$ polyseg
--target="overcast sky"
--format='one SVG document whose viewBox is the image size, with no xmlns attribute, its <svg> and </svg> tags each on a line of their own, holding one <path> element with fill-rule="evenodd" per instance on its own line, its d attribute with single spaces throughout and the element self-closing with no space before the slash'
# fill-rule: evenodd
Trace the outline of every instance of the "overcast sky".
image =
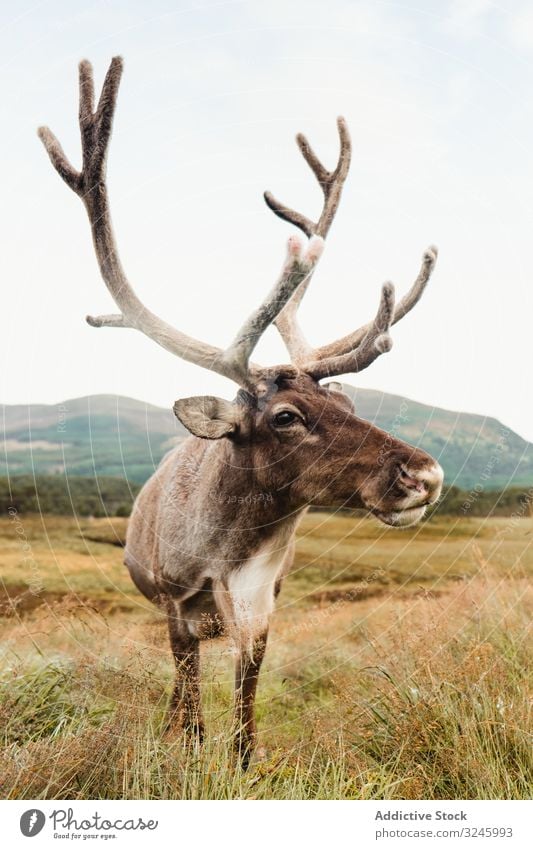
<svg viewBox="0 0 533 849">
<path fill-rule="evenodd" d="M 77 61 L 91 58 L 99 85 L 112 55 L 121 54 L 126 61 L 109 161 L 111 203 L 121 256 L 133 285 L 145 303 L 183 331 L 223 346 L 274 282 L 291 228 L 268 211 L 261 197 L 265 188 L 313 217 L 320 208 L 320 193 L 294 143 L 295 132 L 304 130 L 326 163 L 333 165 L 337 154 L 336 115 L 346 116 L 354 143 L 353 165 L 337 218 L 300 315 L 310 340 L 322 345 L 369 319 L 375 310 L 381 283 L 391 278 L 401 295 L 415 278 L 424 248 L 434 242 L 440 249 L 439 263 L 421 304 L 393 330 L 394 347 L 367 371 L 346 380 L 443 407 L 493 415 L 532 441 L 531 362 L 533 191 L 533 4 L 519 0 L 495 4 L 484 0 L 442 0 L 413 4 L 372 0 L 251 0 L 247 2 L 59 2 L 1 3 L 2 110 L 0 278 L 2 282 L 0 400 L 7 403 L 54 402 L 84 394 L 121 393 L 169 407 L 177 397 L 205 393 L 233 397 L 233 385 L 215 375 L 178 360 L 135 331 L 89 328 L 83 316 L 115 311 L 96 267 L 88 223 L 80 201 L 55 174 L 34 132 L 40 123 L 50 124 L 75 164 L 80 164 L 77 119 Z M 253 358 L 266 364 L 287 360 L 275 330 L 269 330 Z"/>
</svg>

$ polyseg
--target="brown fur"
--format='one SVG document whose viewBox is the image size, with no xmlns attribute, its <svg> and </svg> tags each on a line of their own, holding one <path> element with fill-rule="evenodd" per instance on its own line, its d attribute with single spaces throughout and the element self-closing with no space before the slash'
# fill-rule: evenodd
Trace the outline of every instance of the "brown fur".
<svg viewBox="0 0 533 849">
<path fill-rule="evenodd" d="M 232 574 L 243 568 L 257 552 L 269 545 L 280 552 L 280 569 L 272 588 L 273 596 L 292 561 L 295 529 L 302 514 L 309 505 L 364 508 L 384 517 L 430 503 L 439 495 L 442 476 L 437 464 L 424 452 L 405 444 L 358 417 L 345 394 L 325 388 L 304 374 L 293 380 L 281 380 L 266 402 L 242 392 L 232 406 L 232 432 L 211 440 L 192 436 L 169 454 L 138 496 L 128 529 L 125 561 L 137 586 L 149 599 L 173 599 L 169 614 L 171 643 L 177 666 L 177 681 L 172 704 L 173 713 L 187 727 L 202 729 L 198 692 L 198 639 L 220 633 L 220 623 L 239 641 L 239 633 L 234 633 L 236 616 L 230 589 Z M 248 759 L 254 739 L 253 701 L 267 633 L 255 634 L 252 655 L 241 644 L 237 667 L 238 748 Z M 301 417 L 287 427 L 276 427 L 272 418 L 281 410 L 297 410 Z M 420 491 L 402 483 L 402 469 L 407 469 L 410 482 L 424 476 L 428 484 Z M 231 406 L 224 402 L 223 415 L 228 418 Z M 263 648 L 257 654 L 258 639 Z"/>
</svg>

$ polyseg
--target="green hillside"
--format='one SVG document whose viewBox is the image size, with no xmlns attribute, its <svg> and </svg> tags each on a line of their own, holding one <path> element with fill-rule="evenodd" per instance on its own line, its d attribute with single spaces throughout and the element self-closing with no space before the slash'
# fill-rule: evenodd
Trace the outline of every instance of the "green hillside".
<svg viewBox="0 0 533 849">
<path fill-rule="evenodd" d="M 70 476 L 109 476 L 125 478 L 134 482 L 142 483 L 150 476 L 162 457 L 185 433 L 172 411 L 122 396 L 98 395 L 67 400 L 58 405 L 29 405 L 3 406 L 3 449 L 0 461 L 0 475 L 47 474 L 66 474 Z"/>
<path fill-rule="evenodd" d="M 358 415 L 375 423 L 398 437 L 424 449 L 437 458 L 443 467 L 447 486 L 454 485 L 467 490 L 479 484 L 485 489 L 502 489 L 508 486 L 533 486 L 533 446 L 494 418 L 445 410 L 433 407 L 398 396 L 365 389 L 357 390 L 346 385 L 345 389 L 354 399 Z"/>
<path fill-rule="evenodd" d="M 158 464 L 161 457 L 186 434 L 170 410 L 120 396 L 98 395 L 69 400 L 57 405 L 4 405 L 3 410 L 3 432 L 0 436 L 0 476 L 39 475 L 49 474 L 92 477 L 120 477 L 136 483 L 143 483 Z M 435 408 L 398 396 L 344 386 L 354 398 L 358 414 L 397 436 L 424 448 L 439 459 L 445 471 L 447 484 L 467 490 L 481 483 L 484 490 L 533 485 L 533 446 L 494 419 Z"/>
</svg>

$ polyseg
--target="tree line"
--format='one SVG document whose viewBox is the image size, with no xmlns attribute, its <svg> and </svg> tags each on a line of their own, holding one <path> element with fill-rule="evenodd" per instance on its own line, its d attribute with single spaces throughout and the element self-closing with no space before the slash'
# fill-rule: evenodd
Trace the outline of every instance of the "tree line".
<svg viewBox="0 0 533 849">
<path fill-rule="evenodd" d="M 0 477 L 0 512 L 4 516 L 11 507 L 19 513 L 45 513 L 70 516 L 74 515 L 99 517 L 108 516 L 129 516 L 134 499 L 140 489 L 139 485 L 117 477 L 67 477 L 63 475 L 24 475 L 7 478 Z"/>
<path fill-rule="evenodd" d="M 6 515 L 8 510 L 13 508 L 19 513 L 46 513 L 70 516 L 74 515 L 99 517 L 108 516 L 129 516 L 135 498 L 141 486 L 119 477 L 104 476 L 100 477 L 67 477 L 63 475 L 22 475 L 8 478 L 0 476 L 0 515 Z M 438 505 L 432 508 L 429 515 L 453 515 L 459 517 L 511 516 L 516 515 L 524 516 L 533 515 L 533 481 L 531 488 L 511 487 L 501 490 L 481 490 L 475 488 L 468 492 L 453 485 L 445 489 Z"/>
</svg>

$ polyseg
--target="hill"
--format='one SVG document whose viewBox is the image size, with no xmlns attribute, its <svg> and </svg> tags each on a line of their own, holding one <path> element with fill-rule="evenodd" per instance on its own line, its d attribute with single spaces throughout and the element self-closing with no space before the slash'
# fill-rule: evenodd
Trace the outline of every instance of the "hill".
<svg viewBox="0 0 533 849">
<path fill-rule="evenodd" d="M 97 395 L 73 399 L 54 405 L 4 405 L 3 410 L 3 432 L 0 436 L 0 476 L 62 474 L 73 476 L 121 477 L 136 483 L 144 482 L 168 450 L 186 435 L 170 409 L 165 409 L 123 396 Z M 533 485 L 533 446 L 495 419 L 432 407 L 402 397 L 345 385 L 345 390 L 354 398 L 358 414 L 397 436 L 425 449 L 439 459 L 445 471 L 447 483 L 469 490 L 480 484 L 484 490 Z"/>
<path fill-rule="evenodd" d="M 67 400 L 57 405 L 6 405 L 3 409 L 3 449 L 0 464 L 0 475 L 47 474 L 66 474 L 70 476 L 109 476 L 125 478 L 131 481 L 141 483 L 148 478 L 163 456 L 186 432 L 177 420 L 172 411 L 122 396 L 98 395 Z"/>
<path fill-rule="evenodd" d="M 345 385 L 344 390 L 354 398 L 358 415 L 375 423 L 381 428 L 410 443 L 424 449 L 439 460 L 445 472 L 445 483 L 468 490 L 481 484 L 484 490 L 493 489 L 502 489 L 508 486 L 533 486 L 533 444 L 528 442 L 494 418 L 433 407 L 398 396 L 365 389 L 358 389 Z"/>
</svg>

